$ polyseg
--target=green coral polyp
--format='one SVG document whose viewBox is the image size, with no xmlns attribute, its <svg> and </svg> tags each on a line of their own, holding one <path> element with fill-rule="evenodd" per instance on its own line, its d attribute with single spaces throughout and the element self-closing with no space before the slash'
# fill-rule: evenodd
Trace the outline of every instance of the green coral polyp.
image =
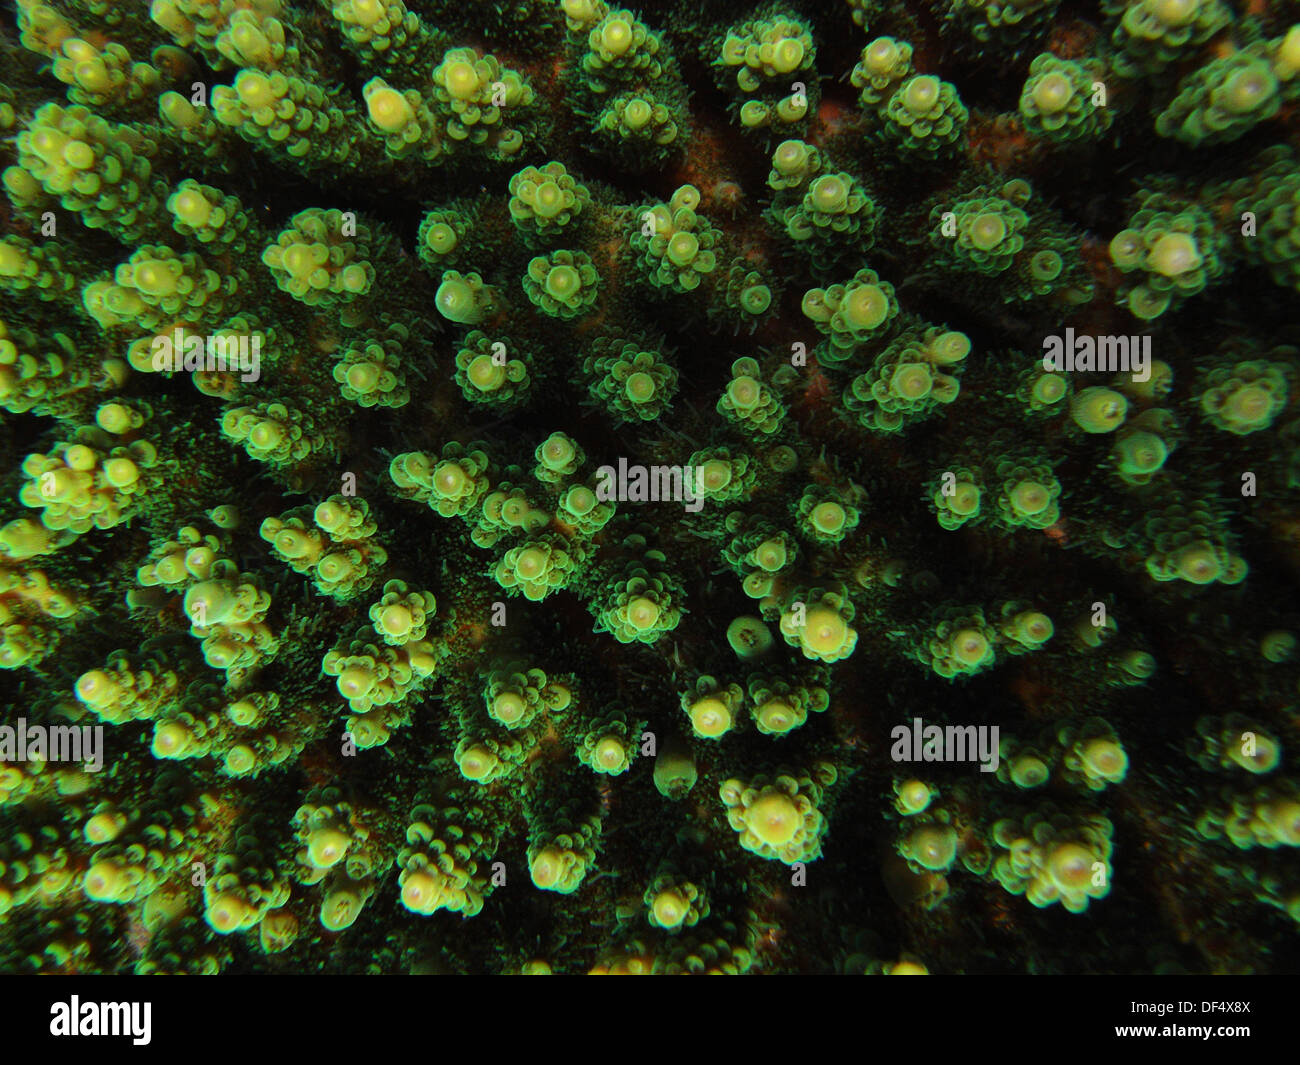
<svg viewBox="0 0 1300 1065">
<path fill-rule="evenodd" d="M 955 401 L 960 391 L 960 381 L 956 375 L 970 350 L 970 339 L 961 333 L 932 328 L 918 334 L 907 334 L 890 343 L 875 359 L 871 369 L 853 379 L 844 397 L 845 409 L 856 414 L 860 425 L 873 431 L 895 432 L 938 411 Z"/>
<path fill-rule="evenodd" d="M 851 72 L 850 79 L 852 85 L 860 91 L 860 101 L 864 108 L 882 109 L 899 85 L 910 75 L 913 50 L 910 43 L 889 37 L 878 37 L 862 50 L 860 59 Z"/>
<path fill-rule="evenodd" d="M 947 31 L 969 34 L 985 53 L 1002 56 L 1017 56 L 1025 45 L 1042 37 L 1056 13 L 1060 0 L 954 0 L 950 0 L 945 18 Z"/>
<path fill-rule="evenodd" d="M 640 266 L 647 279 L 654 287 L 679 292 L 688 292 L 698 288 L 706 276 L 712 274 L 719 264 L 715 249 L 720 239 L 719 232 L 697 213 L 701 193 L 693 186 L 681 186 L 667 203 L 638 208 L 635 215 L 639 227 L 632 237 L 632 248 L 641 256 Z"/>
<path fill-rule="evenodd" d="M 999 520 L 1009 527 L 1018 528 L 1044 529 L 1056 523 L 1060 519 L 1059 499 L 1062 487 L 1047 465 L 1023 465 L 1009 462 L 999 465 L 997 473 L 1002 485 L 996 501 Z"/>
<path fill-rule="evenodd" d="M 1112 34 L 1112 41 L 1119 51 L 1116 61 L 1118 72 L 1129 77 L 1160 73 L 1171 64 L 1190 54 L 1230 21 L 1231 15 L 1227 7 L 1218 0 L 1126 0 L 1121 17 Z"/>
<path fill-rule="evenodd" d="M 1176 98 L 1156 117 L 1155 132 L 1193 146 L 1228 142 L 1240 138 L 1257 125 L 1273 117 L 1282 105 L 1283 92 L 1264 49 L 1258 45 L 1210 63 L 1184 78 Z"/>
<path fill-rule="evenodd" d="M 858 634 L 849 623 L 854 618 L 854 607 L 840 592 L 826 591 L 811 602 L 796 599 L 780 616 L 780 630 L 787 643 L 800 649 L 807 658 L 832 663 L 850 656 L 856 647 Z"/>
<path fill-rule="evenodd" d="M 890 323 L 900 311 L 892 284 L 882 280 L 874 270 L 863 268 L 847 283 L 833 285 L 826 289 L 814 288 L 805 293 L 802 303 L 803 312 L 829 340 L 825 357 L 832 362 L 842 362 L 860 345 L 869 340 L 888 333 Z"/>
<path fill-rule="evenodd" d="M 660 37 L 626 9 L 616 9 L 608 12 L 591 30 L 587 38 L 587 52 L 582 58 L 582 68 L 592 88 L 599 92 L 606 92 L 616 85 L 645 81 L 654 82 L 663 75 L 663 65 L 658 57 L 662 46 Z"/>
<path fill-rule="evenodd" d="M 593 602 L 593 608 L 597 613 L 595 631 L 608 633 L 621 643 L 654 643 L 677 627 L 682 617 L 681 592 L 674 581 L 641 566 L 632 566 L 627 575 L 612 578 Z"/>
<path fill-rule="evenodd" d="M 549 537 L 525 543 L 506 552 L 493 571 L 493 575 L 502 588 L 509 592 L 521 594 L 527 599 L 538 601 L 566 586 L 574 577 L 578 562 L 562 538 Z"/>
<path fill-rule="evenodd" d="M 881 132 L 887 143 L 908 158 L 923 160 L 938 160 L 954 151 L 966 133 L 969 115 L 954 86 L 931 75 L 918 75 L 902 83 L 890 98 L 882 113 Z"/>
<path fill-rule="evenodd" d="M 324 210 L 313 208 L 294 215 L 289 227 L 278 235 L 276 243 L 263 250 L 262 259 L 280 288 L 308 305 L 316 305 L 325 301 L 348 301 L 369 293 L 376 272 L 369 259 L 369 229 L 338 210 Z"/>
<path fill-rule="evenodd" d="M 492 311 L 496 302 L 494 289 L 484 284 L 480 275 L 472 273 L 465 275 L 449 270 L 442 275 L 442 281 L 434 296 L 435 307 L 442 316 L 458 324 L 472 325 L 482 322 Z"/>
<path fill-rule="evenodd" d="M 1284 409 L 1288 400 L 1290 369 L 1286 364 L 1251 361 L 1217 369 L 1207 375 L 1204 389 L 1199 398 L 1200 410 L 1215 427 L 1241 436 L 1269 428 L 1280 411 Z"/>
<path fill-rule="evenodd" d="M 918 649 L 916 656 L 939 676 L 948 680 L 969 677 L 992 667 L 995 660 L 996 631 L 986 621 L 981 611 L 975 610 L 966 614 L 959 613 L 938 623 L 923 648 Z"/>
<path fill-rule="evenodd" d="M 1199 206 L 1184 204 L 1163 193 L 1148 193 L 1139 196 L 1140 209 L 1130 221 L 1130 225 L 1112 239 L 1109 250 L 1112 262 L 1126 274 L 1141 272 L 1140 282 L 1120 289 L 1119 298 L 1135 317 L 1146 320 L 1156 318 L 1185 299 L 1200 292 L 1223 273 L 1225 241 L 1208 212 Z"/>
<path fill-rule="evenodd" d="M 617 423 L 631 423 L 656 420 L 669 409 L 678 386 L 678 371 L 658 352 L 650 349 L 646 341 L 623 341 L 603 337 L 593 344 L 593 354 L 583 362 L 583 372 L 590 382 L 589 392 L 593 400 L 608 411 Z"/>
<path fill-rule="evenodd" d="M 579 183 L 567 170 L 561 162 L 550 162 L 541 167 L 527 167 L 512 177 L 509 186 L 511 196 L 508 204 L 512 221 L 527 236 L 545 239 L 560 235 L 578 219 L 585 207 L 590 205 L 591 197 L 586 187 Z"/>
<path fill-rule="evenodd" d="M 988 275 L 995 275 L 1009 268 L 1025 242 L 1024 231 L 1028 223 L 1028 215 L 1013 204 L 998 197 L 988 197 L 960 201 L 942 212 L 931 238 L 936 247 L 947 253 L 966 268 Z"/>
<path fill-rule="evenodd" d="M 599 295 L 600 277 L 589 256 L 582 252 L 558 251 L 545 256 L 538 256 L 529 261 L 527 272 L 522 280 L 525 293 L 533 304 L 545 313 L 556 318 L 569 319 L 587 313 L 595 303 Z"/>
<path fill-rule="evenodd" d="M 625 93 L 611 99 L 597 117 L 597 132 L 611 147 L 624 155 L 635 168 L 643 169 L 666 160 L 680 143 L 682 132 L 681 119 L 673 107 L 648 91 L 637 94 Z"/>
<path fill-rule="evenodd" d="M 937 520 L 944 529 L 955 530 L 980 517 L 983 499 L 982 478 L 976 470 L 962 469 L 945 471 L 931 497 Z"/>
<path fill-rule="evenodd" d="M 491 54 L 480 56 L 469 47 L 448 50 L 433 71 L 431 84 L 434 108 L 444 117 L 446 136 L 453 142 L 463 142 L 482 148 L 497 158 L 508 158 L 518 153 L 525 144 L 522 130 L 508 126 L 505 120 L 514 117 L 516 111 L 526 111 L 535 101 L 534 89 L 516 72 L 505 67 Z"/>
<path fill-rule="evenodd" d="M 518 357 L 517 346 L 513 341 L 496 339 L 479 330 L 473 330 L 465 336 L 462 347 L 456 353 L 454 379 L 467 401 L 506 408 L 517 405 L 527 399 L 532 381 L 526 360 Z"/>
</svg>

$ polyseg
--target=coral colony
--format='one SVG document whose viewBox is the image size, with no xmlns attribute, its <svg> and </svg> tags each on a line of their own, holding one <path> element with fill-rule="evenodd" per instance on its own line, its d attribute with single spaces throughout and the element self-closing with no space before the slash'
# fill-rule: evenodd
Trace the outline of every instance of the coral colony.
<svg viewBox="0 0 1300 1065">
<path fill-rule="evenodd" d="M 665 0 L 628 9 L 600 0 L 18 0 L 0 19 L 0 704 L 0 972 L 980 973 L 1277 972 L 1300 965 L 1300 596 L 1300 302 L 1300 7 L 1283 0 Z"/>
</svg>

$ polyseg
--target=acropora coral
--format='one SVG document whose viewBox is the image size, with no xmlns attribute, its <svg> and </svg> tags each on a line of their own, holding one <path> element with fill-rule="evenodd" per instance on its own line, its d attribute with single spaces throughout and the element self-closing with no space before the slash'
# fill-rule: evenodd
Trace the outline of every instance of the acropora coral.
<svg viewBox="0 0 1300 1065">
<path fill-rule="evenodd" d="M 1300 7 L 1281 0 L 659 0 L 625 8 L 609 0 L 17 0 L 0 19 L 0 973 L 1227 973 L 1295 971 L 1300 962 L 1300 330 Z"/>
</svg>

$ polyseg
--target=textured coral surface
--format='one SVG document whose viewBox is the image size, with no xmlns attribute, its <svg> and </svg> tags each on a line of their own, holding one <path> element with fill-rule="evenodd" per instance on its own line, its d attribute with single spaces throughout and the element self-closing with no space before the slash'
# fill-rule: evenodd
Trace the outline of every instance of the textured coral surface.
<svg viewBox="0 0 1300 1065">
<path fill-rule="evenodd" d="M 1300 968 L 1300 405 L 1300 144 L 1300 8 L 1291 0 L 665 0 L 626 10 L 605 0 L 17 0 L 0 19 L 0 972 L 945 973 L 1269 973 Z"/>
</svg>

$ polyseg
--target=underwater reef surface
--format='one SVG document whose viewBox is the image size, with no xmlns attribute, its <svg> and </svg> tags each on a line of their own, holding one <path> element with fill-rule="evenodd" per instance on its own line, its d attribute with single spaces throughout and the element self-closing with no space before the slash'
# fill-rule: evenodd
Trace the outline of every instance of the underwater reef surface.
<svg viewBox="0 0 1300 1065">
<path fill-rule="evenodd" d="M 1300 969 L 1300 647 L 1300 300 L 1300 5 L 1292 0 L 824 0 L 814 3 L 390 0 L 17 0 L 0 21 L 0 972 L 14 973 L 468 972 L 475 973 L 1281 973 Z"/>
</svg>

